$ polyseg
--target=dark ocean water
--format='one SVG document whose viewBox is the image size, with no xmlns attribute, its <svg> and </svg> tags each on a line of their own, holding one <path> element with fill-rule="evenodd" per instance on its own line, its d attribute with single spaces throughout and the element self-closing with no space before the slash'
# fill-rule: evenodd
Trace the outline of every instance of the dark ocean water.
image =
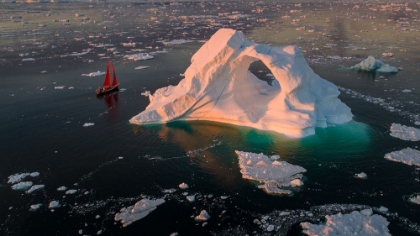
<svg viewBox="0 0 420 236">
<path fill-rule="evenodd" d="M 397 74 L 379 76 L 369 73 L 361 73 L 341 68 L 351 66 L 356 62 L 310 64 L 316 73 L 337 85 L 369 96 L 387 98 L 391 104 L 398 104 L 399 111 L 391 112 L 376 104 L 343 92 L 339 98 L 353 110 L 354 121 L 338 126 L 317 129 L 315 135 L 298 139 L 292 139 L 280 134 L 213 122 L 175 122 L 161 125 L 137 126 L 129 124 L 128 120 L 145 109 L 149 102 L 141 93 L 147 90 L 153 92 L 160 87 L 177 84 L 188 66 L 191 55 L 203 44 L 194 42 L 170 47 L 169 53 L 155 55 L 152 61 L 129 62 L 121 57 L 112 58 L 122 90 L 105 97 L 97 98 L 93 91 L 102 83 L 103 77 L 82 77 L 81 74 L 105 70 L 105 60 L 95 57 L 94 62 L 70 58 L 40 59 L 34 62 L 20 62 L 13 60 L 0 66 L 2 72 L 0 102 L 2 114 L 0 118 L 1 141 L 0 174 L 0 231 L 6 235 L 96 235 L 101 229 L 103 235 L 169 235 L 174 232 L 184 235 L 236 234 L 234 230 L 240 225 L 248 233 L 262 231 L 251 221 L 274 210 L 303 209 L 326 204 L 359 204 L 374 207 L 385 206 L 391 211 L 420 225 L 419 206 L 406 201 L 407 196 L 420 192 L 419 169 L 384 159 L 384 154 L 407 147 L 418 148 L 419 142 L 402 141 L 389 135 L 389 127 L 393 122 L 413 126 L 413 115 L 418 114 L 419 85 L 416 65 L 399 60 L 398 65 L 405 69 Z M 256 183 L 242 179 L 235 150 L 281 156 L 282 160 L 305 168 L 304 185 L 290 196 L 269 195 L 256 187 Z M 183 181 L 191 187 L 186 190 L 180 190 L 166 197 L 166 201 L 146 217 L 125 228 L 113 217 L 121 208 L 133 205 L 144 197 L 163 198 L 162 189 L 177 188 Z M 40 177 L 24 179 L 46 187 L 29 195 L 22 191 L 15 191 L 7 181 L 10 174 L 40 172 Z M 408 235 L 416 233 L 388 218 L 390 232 L 394 235 Z M 205 227 L 192 219 L 204 208 L 212 216 Z M 257 63 L 249 69 L 257 74 L 269 73 L 263 65 Z M 69 196 L 56 190 L 62 185 L 79 191 Z M 58 200 L 63 206 L 52 211 L 47 206 L 51 200 Z M 197 194 L 197 201 L 189 203 L 181 193 Z M 38 203 L 44 204 L 38 211 L 29 211 L 30 205 Z M 358 179 L 353 176 L 361 172 L 367 173 L 368 179 Z M 80 52 L 83 47 L 76 46 L 68 51 Z M 139 65 L 151 66 L 143 70 L 134 70 Z M 299 234 L 299 228 L 294 228 L 289 234 Z M 400 93 L 404 89 L 412 89 L 412 93 Z M 94 123 L 93 127 L 83 127 L 84 123 Z M 65 89 L 53 89 L 63 85 Z"/>
</svg>

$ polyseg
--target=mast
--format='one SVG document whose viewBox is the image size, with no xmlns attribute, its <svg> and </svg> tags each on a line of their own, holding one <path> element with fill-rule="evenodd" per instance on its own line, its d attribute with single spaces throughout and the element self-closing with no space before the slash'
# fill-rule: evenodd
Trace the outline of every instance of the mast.
<svg viewBox="0 0 420 236">
<path fill-rule="evenodd" d="M 109 60 L 107 60 L 107 69 L 105 79 L 103 85 L 103 87 L 106 87 L 110 86 L 111 82 L 110 84 L 110 71 L 109 64 Z"/>
<path fill-rule="evenodd" d="M 113 63 L 111 61 L 110 63 L 112 67 L 113 75 L 112 87 L 113 86 L 117 86 L 118 84 L 118 83 L 117 79 L 116 74 Z"/>
</svg>

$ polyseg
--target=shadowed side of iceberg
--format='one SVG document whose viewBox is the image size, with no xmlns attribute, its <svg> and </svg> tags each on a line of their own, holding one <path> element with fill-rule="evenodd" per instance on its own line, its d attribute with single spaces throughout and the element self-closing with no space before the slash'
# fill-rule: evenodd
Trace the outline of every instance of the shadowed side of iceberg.
<svg viewBox="0 0 420 236">
<path fill-rule="evenodd" d="M 241 32 L 229 29 L 220 29 L 192 57 L 191 64 L 185 73 L 185 78 L 176 86 L 170 86 L 158 89 L 154 94 L 149 96 L 150 103 L 145 110 L 129 121 L 134 124 L 147 124 L 164 123 L 176 120 L 207 120 L 251 127 L 262 130 L 270 130 L 293 137 L 301 137 L 310 135 L 315 133 L 315 127 L 325 127 L 331 124 L 339 124 L 350 121 L 352 117 L 351 109 L 338 99 L 339 91 L 335 85 L 319 77 L 309 66 L 299 48 L 294 46 L 280 47 L 274 47 L 251 43 Z M 262 61 L 272 73 L 275 79 L 271 85 L 259 79 L 247 69 L 253 61 Z"/>
</svg>

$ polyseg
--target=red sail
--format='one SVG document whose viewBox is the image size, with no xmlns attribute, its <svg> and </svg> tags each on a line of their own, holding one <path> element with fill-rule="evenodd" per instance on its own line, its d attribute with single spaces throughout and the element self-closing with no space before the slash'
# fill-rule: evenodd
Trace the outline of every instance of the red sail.
<svg viewBox="0 0 420 236">
<path fill-rule="evenodd" d="M 107 87 L 110 86 L 111 82 L 110 81 L 110 74 L 109 61 L 107 61 L 107 69 L 104 84 L 103 82 L 103 87 Z"/>
<path fill-rule="evenodd" d="M 111 66 L 112 66 L 113 76 L 112 86 L 117 86 L 118 84 L 118 83 L 115 70 L 114 68 L 114 64 L 113 66 L 112 62 L 110 62 Z"/>
</svg>

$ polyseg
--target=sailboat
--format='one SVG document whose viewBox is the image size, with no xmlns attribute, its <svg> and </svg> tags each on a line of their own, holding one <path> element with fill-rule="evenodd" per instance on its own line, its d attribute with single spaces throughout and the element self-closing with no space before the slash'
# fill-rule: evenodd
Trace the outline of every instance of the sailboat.
<svg viewBox="0 0 420 236">
<path fill-rule="evenodd" d="M 107 68 L 104 82 L 102 87 L 100 87 L 97 89 L 96 90 L 96 94 L 99 95 L 103 95 L 118 90 L 119 83 L 118 83 L 114 66 L 110 60 L 107 60 Z M 112 71 L 113 76 L 111 84 L 111 75 L 110 71 Z"/>
</svg>

